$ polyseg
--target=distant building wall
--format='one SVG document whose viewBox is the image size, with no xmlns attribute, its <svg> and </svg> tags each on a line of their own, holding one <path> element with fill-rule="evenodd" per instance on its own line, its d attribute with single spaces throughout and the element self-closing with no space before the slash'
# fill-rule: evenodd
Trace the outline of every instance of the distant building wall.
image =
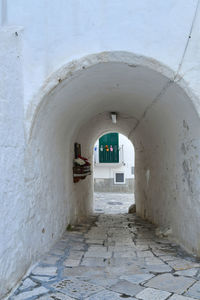
<svg viewBox="0 0 200 300">
<path fill-rule="evenodd" d="M 114 178 L 94 178 L 94 191 L 97 192 L 104 193 L 102 192 L 117 193 L 134 193 L 134 179 L 126 178 L 125 180 L 125 184 L 115 184 L 114 182 Z"/>
<path fill-rule="evenodd" d="M 99 163 L 99 140 L 95 143 L 94 158 L 94 192 L 105 192 L 134 193 L 134 158 L 135 160 L 134 148 L 130 140 L 125 136 L 119 133 L 119 163 Z M 123 182 L 117 182 L 116 173 L 124 174 L 125 175 L 120 175 Z"/>
</svg>

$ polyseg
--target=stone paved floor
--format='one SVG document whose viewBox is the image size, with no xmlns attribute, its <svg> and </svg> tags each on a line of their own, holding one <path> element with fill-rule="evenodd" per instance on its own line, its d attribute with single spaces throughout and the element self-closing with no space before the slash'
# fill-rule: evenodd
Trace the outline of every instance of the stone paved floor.
<svg viewBox="0 0 200 300">
<path fill-rule="evenodd" d="M 32 271 L 30 275 L 24 278 L 19 287 L 9 299 L 10 300 L 34 299 L 47 300 L 65 300 L 76 299 L 101 300 L 133 299 L 156 300 L 161 299 L 179 300 L 200 299 L 200 265 L 197 260 L 183 252 L 177 245 L 171 243 L 166 239 L 162 239 L 155 236 L 155 227 L 151 224 L 142 220 L 135 215 L 126 214 L 112 215 L 106 215 L 92 216 L 87 224 L 82 224 L 65 233 L 63 237 L 38 264 Z"/>
<path fill-rule="evenodd" d="M 128 209 L 134 202 L 135 204 L 134 194 L 122 193 L 94 193 L 94 212 L 98 213 L 99 214 L 104 213 L 109 214 L 124 213 L 128 213 Z"/>
</svg>

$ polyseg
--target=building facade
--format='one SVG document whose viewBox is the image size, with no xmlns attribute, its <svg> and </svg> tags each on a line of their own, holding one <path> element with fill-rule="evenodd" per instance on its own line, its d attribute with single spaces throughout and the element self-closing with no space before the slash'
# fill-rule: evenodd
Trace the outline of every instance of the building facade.
<svg viewBox="0 0 200 300">
<path fill-rule="evenodd" d="M 94 191 L 97 192 L 130 193 L 134 193 L 134 148 L 131 142 L 124 135 L 116 133 L 109 133 L 105 136 L 111 137 L 104 141 L 105 135 L 98 139 L 94 147 Z"/>
</svg>

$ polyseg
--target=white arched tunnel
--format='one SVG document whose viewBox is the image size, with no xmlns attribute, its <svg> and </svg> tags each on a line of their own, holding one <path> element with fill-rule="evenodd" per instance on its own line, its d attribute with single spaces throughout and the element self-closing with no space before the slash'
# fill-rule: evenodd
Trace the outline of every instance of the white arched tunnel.
<svg viewBox="0 0 200 300">
<path fill-rule="evenodd" d="M 95 140 L 102 134 L 109 131 L 117 131 L 127 136 L 135 146 L 135 193 L 137 214 L 160 226 L 171 227 L 173 236 L 188 250 L 200 254 L 200 241 L 199 237 L 200 219 L 200 183 L 199 179 L 200 167 L 200 120 L 195 108 L 193 96 L 189 95 L 181 79 L 176 76 L 173 71 L 155 61 L 128 53 L 121 52 L 95 54 L 65 66 L 50 78 L 32 102 L 28 112 L 29 124 L 27 128 L 28 143 L 25 162 L 27 190 L 29 224 L 33 239 L 37 237 L 38 243 L 30 245 L 33 254 L 42 252 L 45 245 L 46 249 L 60 236 L 69 223 L 82 222 L 92 211 L 93 184 L 91 176 L 74 185 L 72 171 L 74 152 L 74 141 L 82 144 L 82 154 L 92 160 L 92 153 Z M 112 123 L 109 115 L 111 111 L 117 112 L 118 116 L 116 125 Z"/>
</svg>

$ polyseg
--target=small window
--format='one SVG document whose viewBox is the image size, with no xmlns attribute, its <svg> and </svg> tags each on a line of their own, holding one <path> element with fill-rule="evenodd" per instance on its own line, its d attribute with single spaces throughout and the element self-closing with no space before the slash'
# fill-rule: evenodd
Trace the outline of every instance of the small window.
<svg viewBox="0 0 200 300">
<path fill-rule="evenodd" d="M 126 175 L 122 172 L 117 172 L 119 173 L 115 173 L 114 182 L 116 184 L 125 184 L 125 176 L 123 175 Z"/>
</svg>

